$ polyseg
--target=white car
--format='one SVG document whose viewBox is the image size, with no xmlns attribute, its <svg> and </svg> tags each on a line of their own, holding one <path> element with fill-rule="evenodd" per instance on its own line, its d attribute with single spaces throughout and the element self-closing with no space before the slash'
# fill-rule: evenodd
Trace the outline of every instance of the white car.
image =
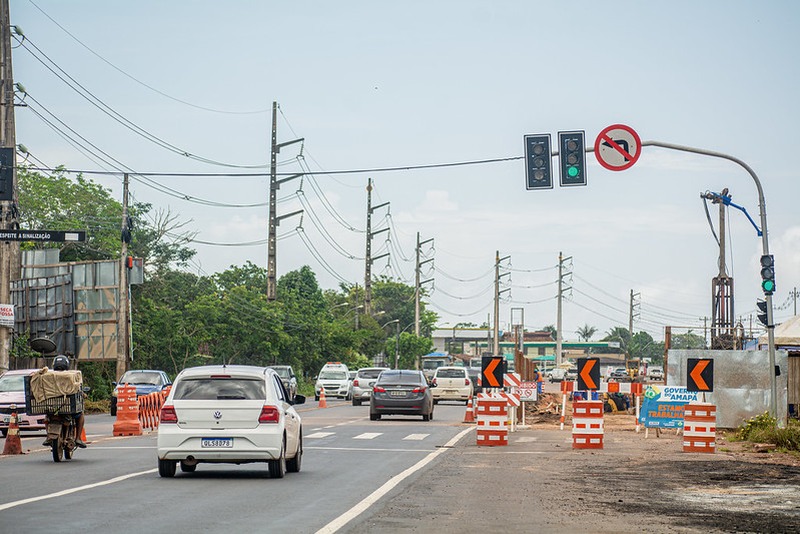
<svg viewBox="0 0 800 534">
<path fill-rule="evenodd" d="M 431 391 L 434 404 L 436 404 L 440 401 L 448 400 L 468 402 L 472 392 L 472 383 L 468 375 L 466 368 L 462 367 L 448 366 L 437 367 L 431 380 Z"/>
<path fill-rule="evenodd" d="M 664 378 L 663 368 L 659 367 L 650 367 L 648 372 L 648 376 L 651 381 L 662 381 Z"/>
<path fill-rule="evenodd" d="M 315 384 L 315 400 L 319 402 L 322 391 L 324 391 L 326 398 L 337 397 L 344 399 L 349 399 L 351 391 L 351 387 L 350 372 L 347 366 L 339 362 L 329 362 L 324 365 L 320 371 Z"/>
<path fill-rule="evenodd" d="M 377 380 L 381 372 L 390 369 L 386 367 L 370 367 L 368 368 L 362 368 L 358 370 L 355 377 L 352 382 L 352 402 L 353 406 L 360 406 L 363 401 L 369 401 L 373 385 Z"/>
<path fill-rule="evenodd" d="M 293 405 L 305 403 L 305 396 L 289 397 L 277 373 L 269 368 L 236 365 L 224 366 L 215 365 L 184 369 L 177 377 L 161 410 L 157 442 L 158 468 L 161 477 L 174 477 L 178 462 L 183 472 L 194 472 L 198 463 L 236 463 L 267 462 L 271 478 L 283 478 L 286 472 L 296 472 L 300 470 L 303 451 L 301 419 Z"/>
</svg>

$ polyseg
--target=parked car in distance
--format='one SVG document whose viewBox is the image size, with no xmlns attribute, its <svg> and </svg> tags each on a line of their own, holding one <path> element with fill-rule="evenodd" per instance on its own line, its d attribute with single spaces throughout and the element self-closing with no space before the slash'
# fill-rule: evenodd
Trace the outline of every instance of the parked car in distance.
<svg viewBox="0 0 800 534">
<path fill-rule="evenodd" d="M 469 377 L 472 384 L 472 388 L 473 396 L 475 396 L 482 391 L 481 380 L 481 367 L 473 367 L 471 366 L 466 368 Z"/>
<path fill-rule="evenodd" d="M 293 406 L 305 402 L 305 396 L 288 397 L 278 374 L 271 368 L 240 365 L 215 365 L 184 369 L 176 378 L 175 383 L 161 410 L 157 441 L 158 470 L 161 477 L 174 477 L 178 463 L 182 472 L 193 473 L 199 463 L 224 463 L 237 464 L 257 462 L 267 462 L 271 478 L 283 478 L 286 472 L 296 472 L 300 470 L 303 451 L 301 418 Z"/>
<path fill-rule="evenodd" d="M 565 373 L 563 379 L 563 381 L 573 381 L 577 380 L 578 376 L 578 372 L 577 367 L 570 367 Z"/>
<path fill-rule="evenodd" d="M 23 370 L 9 370 L 0 377 L 0 432 L 4 438 L 7 434 L 12 411 L 17 414 L 17 420 L 20 430 L 45 430 L 45 415 L 27 415 L 24 386 L 24 378 L 39 369 L 25 369 Z"/>
<path fill-rule="evenodd" d="M 390 370 L 386 367 L 369 367 L 356 370 L 356 375 L 352 382 L 352 406 L 360 406 L 363 401 L 369 401 L 373 386 L 382 371 Z"/>
<path fill-rule="evenodd" d="M 444 366 L 436 369 L 431 380 L 431 392 L 434 404 L 446 400 L 463 402 L 467 403 L 472 393 L 472 383 L 468 376 L 467 370 L 463 367 L 448 366 Z"/>
<path fill-rule="evenodd" d="M 546 371 L 544 376 L 548 379 L 550 383 L 556 382 L 560 382 L 564 380 L 567 373 L 567 369 L 561 368 L 556 368 Z M 576 376 L 577 379 L 577 373 Z"/>
<path fill-rule="evenodd" d="M 617 368 L 612 371 L 609 380 L 620 382 L 630 382 L 631 378 L 628 373 L 626 368 Z"/>
<path fill-rule="evenodd" d="M 324 388 L 325 397 L 339 397 L 345 399 L 349 398 L 351 385 L 348 366 L 339 362 L 328 362 L 323 366 L 318 375 L 315 385 L 315 400 L 319 401 L 321 392 Z"/>
<path fill-rule="evenodd" d="M 172 384 L 172 382 L 164 371 L 156 370 L 129 370 L 123 374 L 119 382 L 112 382 L 114 388 L 112 392 L 110 414 L 115 417 L 117 410 L 117 402 L 118 388 L 122 385 L 128 385 L 135 386 L 137 397 L 164 390 L 166 388 Z"/>
<path fill-rule="evenodd" d="M 648 369 L 648 378 L 652 381 L 660 381 L 664 380 L 664 375 L 663 368 L 655 366 L 653 366 Z"/>
<path fill-rule="evenodd" d="M 430 387 L 422 371 L 410 370 L 389 370 L 381 373 L 374 385 L 370 400 L 370 420 L 380 420 L 383 415 L 421 415 L 424 422 L 433 419 L 433 400 Z"/>
<path fill-rule="evenodd" d="M 271 365 L 270 368 L 276 371 L 282 382 L 290 398 L 293 398 L 297 393 L 298 384 L 296 376 L 291 365 Z"/>
</svg>

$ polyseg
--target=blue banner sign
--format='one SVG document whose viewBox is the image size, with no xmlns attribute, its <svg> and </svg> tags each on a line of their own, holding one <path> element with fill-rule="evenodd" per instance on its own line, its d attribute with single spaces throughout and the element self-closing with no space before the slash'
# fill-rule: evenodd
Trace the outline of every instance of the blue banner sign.
<svg viewBox="0 0 800 534">
<path fill-rule="evenodd" d="M 684 420 L 684 408 L 686 404 L 700 400 L 697 392 L 689 392 L 686 387 L 660 386 L 648 386 L 645 391 L 643 404 L 640 413 L 640 421 L 645 427 L 658 428 L 682 428 Z"/>
</svg>

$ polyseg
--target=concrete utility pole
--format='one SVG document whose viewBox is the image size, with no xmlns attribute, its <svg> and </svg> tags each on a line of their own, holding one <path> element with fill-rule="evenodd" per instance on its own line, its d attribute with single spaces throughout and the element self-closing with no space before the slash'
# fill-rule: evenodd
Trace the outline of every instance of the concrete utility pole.
<svg viewBox="0 0 800 534">
<path fill-rule="evenodd" d="M 372 286 L 371 281 L 372 275 L 371 271 L 372 263 L 378 259 L 389 256 L 388 252 L 373 258 L 371 250 L 371 242 L 374 235 L 389 231 L 389 227 L 373 232 L 371 229 L 371 218 L 374 211 L 382 207 L 388 206 L 390 202 L 385 202 L 376 206 L 372 207 L 372 180 L 368 178 L 367 195 L 367 211 L 366 234 L 365 274 L 365 293 L 364 312 L 367 316 L 372 314 Z"/>
<path fill-rule="evenodd" d="M 792 292 L 790 292 L 790 297 L 793 298 L 793 315 L 796 316 L 797 314 L 797 308 L 798 292 L 797 287 L 794 287 Z"/>
<path fill-rule="evenodd" d="M 267 270 L 267 300 L 274 301 L 277 297 L 276 290 L 277 268 L 276 248 L 277 234 L 277 226 L 281 220 L 304 212 L 300 210 L 279 217 L 277 215 L 277 192 L 281 184 L 301 176 L 303 174 L 296 174 L 277 181 L 277 157 L 281 148 L 295 143 L 302 142 L 304 137 L 280 144 L 277 143 L 277 104 L 274 100 L 272 110 L 272 125 L 270 167 L 269 214 L 268 227 L 268 247 Z"/>
<path fill-rule="evenodd" d="M 117 313 L 117 346 L 116 377 L 118 382 L 128 369 L 129 363 L 129 338 L 129 291 L 127 258 L 128 254 L 128 246 L 131 240 L 128 217 L 129 195 L 129 175 L 125 172 L 123 180 L 123 193 L 122 204 L 123 208 L 121 230 L 121 252 L 119 266 L 118 297 L 119 307 Z"/>
<path fill-rule="evenodd" d="M 0 7 L 0 62 L 0 89 L 2 93 L 0 100 L 0 147 L 11 149 L 11 170 L 10 199 L 0 201 L 0 231 L 18 228 L 17 214 L 16 147 L 15 130 L 14 97 L 9 0 L 2 0 Z M 11 282 L 13 277 L 18 277 L 19 263 L 19 242 L 13 241 L 0 242 L 0 304 L 11 304 Z M 0 327 L 0 374 L 9 369 L 13 327 Z"/>
<path fill-rule="evenodd" d="M 563 361 L 562 347 L 563 343 L 562 328 L 562 303 L 564 291 L 572 288 L 563 285 L 564 278 L 571 275 L 571 271 L 564 273 L 564 263 L 572 259 L 572 257 L 563 257 L 563 253 L 559 251 L 558 276 L 557 318 L 556 333 L 556 348 L 555 363 L 558 368 Z"/>
<path fill-rule="evenodd" d="M 507 288 L 501 291 L 500 288 L 501 277 L 510 275 L 510 273 L 500 273 L 500 263 L 510 258 L 510 256 L 506 256 L 500 259 L 499 251 L 496 251 L 495 272 L 495 284 L 494 307 L 494 334 L 493 355 L 499 356 L 500 354 L 499 318 L 499 310 L 500 294 L 511 290 Z"/>
<path fill-rule="evenodd" d="M 421 269 L 422 265 L 435 261 L 431 258 L 425 260 L 421 260 L 421 247 L 426 244 L 433 243 L 434 239 L 432 238 L 420 242 L 420 235 L 417 231 L 416 242 L 416 256 L 415 279 L 415 334 L 418 338 L 420 335 L 420 307 L 421 285 L 425 283 L 432 282 L 434 279 L 421 280 Z"/>
</svg>

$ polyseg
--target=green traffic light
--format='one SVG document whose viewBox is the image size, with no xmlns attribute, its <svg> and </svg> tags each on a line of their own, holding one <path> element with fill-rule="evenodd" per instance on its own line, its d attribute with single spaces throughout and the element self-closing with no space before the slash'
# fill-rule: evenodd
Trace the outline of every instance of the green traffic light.
<svg viewBox="0 0 800 534">
<path fill-rule="evenodd" d="M 775 288 L 775 281 L 771 280 L 764 280 L 762 283 L 762 288 L 766 293 L 770 293 L 774 292 Z"/>
<path fill-rule="evenodd" d="M 573 166 L 569 166 L 571 167 L 568 167 L 568 173 L 569 177 L 573 178 L 578 176 L 579 172 L 579 171 L 578 167 Z"/>
</svg>

